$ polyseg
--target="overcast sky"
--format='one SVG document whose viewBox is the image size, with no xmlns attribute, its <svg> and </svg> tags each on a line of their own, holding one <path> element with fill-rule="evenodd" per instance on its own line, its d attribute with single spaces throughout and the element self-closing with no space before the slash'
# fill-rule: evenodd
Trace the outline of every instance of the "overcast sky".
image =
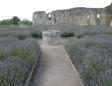
<svg viewBox="0 0 112 86">
<path fill-rule="evenodd" d="M 13 16 L 17 16 L 22 19 L 27 19 L 32 20 L 32 16 L 33 12 L 38 11 L 46 11 L 47 13 L 52 11 L 55 10 L 62 9 L 66 9 L 76 7 L 88 7 L 97 8 L 101 8 L 106 6 L 110 4 L 111 2 L 112 4 L 112 0 L 0 0 L 0 20 L 10 18 Z"/>
</svg>

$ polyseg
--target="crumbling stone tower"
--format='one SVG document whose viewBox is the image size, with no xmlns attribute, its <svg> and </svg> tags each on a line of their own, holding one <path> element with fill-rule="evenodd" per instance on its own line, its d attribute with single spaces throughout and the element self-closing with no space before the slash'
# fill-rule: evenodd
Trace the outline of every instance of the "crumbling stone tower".
<svg viewBox="0 0 112 86">
<path fill-rule="evenodd" d="M 53 25 L 51 26 L 62 25 L 72 25 L 76 26 L 89 25 L 96 25 L 111 26 L 112 24 L 112 4 L 104 8 L 75 8 L 64 10 L 60 10 L 52 11 L 51 13 L 45 14 L 47 13 L 43 11 L 35 12 L 33 15 L 33 24 L 34 28 L 40 25 L 49 25 L 47 26 L 51 25 L 49 26 Z"/>
</svg>

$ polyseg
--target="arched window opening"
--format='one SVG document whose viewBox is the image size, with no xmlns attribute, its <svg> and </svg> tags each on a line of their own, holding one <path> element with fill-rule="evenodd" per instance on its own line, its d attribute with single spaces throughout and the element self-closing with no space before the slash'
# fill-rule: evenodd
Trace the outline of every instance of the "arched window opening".
<svg viewBox="0 0 112 86">
<path fill-rule="evenodd" d="M 74 15 L 75 14 L 70 15 L 73 17 Z"/>
<path fill-rule="evenodd" d="M 51 13 L 47 13 L 49 14 L 47 15 L 49 20 L 51 20 L 52 16 Z"/>
<path fill-rule="evenodd" d="M 90 19 L 90 15 L 89 16 L 88 14 L 87 19 Z"/>
<path fill-rule="evenodd" d="M 53 14 L 54 18 L 56 15 L 57 14 Z"/>
<path fill-rule="evenodd" d="M 112 21 L 111 19 L 110 26 L 112 26 Z"/>
<path fill-rule="evenodd" d="M 56 19 L 54 19 L 54 24 L 56 24 Z"/>
<path fill-rule="evenodd" d="M 34 15 L 34 19 L 38 18 L 36 17 L 38 16 Z"/>
<path fill-rule="evenodd" d="M 100 13 L 98 13 L 97 16 L 98 20 L 100 17 Z"/>
</svg>

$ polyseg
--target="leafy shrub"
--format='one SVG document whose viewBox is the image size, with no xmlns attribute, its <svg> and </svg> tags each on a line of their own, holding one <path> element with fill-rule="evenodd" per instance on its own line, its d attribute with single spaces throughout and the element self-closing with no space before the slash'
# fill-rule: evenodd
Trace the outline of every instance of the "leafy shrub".
<svg viewBox="0 0 112 86">
<path fill-rule="evenodd" d="M 80 32 L 76 32 L 78 33 L 75 33 L 75 35 L 78 39 L 79 38 L 83 37 L 84 34 Z"/>
<path fill-rule="evenodd" d="M 73 37 L 74 35 L 74 33 L 72 32 L 61 32 L 61 37 Z"/>
<path fill-rule="evenodd" d="M 12 23 L 11 19 L 7 19 L 0 21 L 0 25 L 11 25 Z"/>
<path fill-rule="evenodd" d="M 31 26 L 32 26 L 32 22 L 30 20 L 24 19 L 26 20 L 22 20 L 21 23 L 21 24 L 25 24 Z"/>
<path fill-rule="evenodd" d="M 21 20 L 19 17 L 15 16 L 10 19 L 1 20 L 0 23 L 0 27 L 3 28 L 1 27 L 5 28 L 10 26 L 8 25 L 12 25 L 25 24 L 31 26 L 32 26 L 32 21 L 25 19 L 26 20 Z M 4 26 L 1 26 L 2 25 Z M 6 25 L 7 25 L 7 26 L 6 27 Z"/>
<path fill-rule="evenodd" d="M 42 32 L 38 32 L 36 31 L 31 33 L 32 35 L 32 37 L 37 38 L 42 38 Z"/>
<path fill-rule="evenodd" d="M 28 36 L 21 34 L 17 35 L 16 35 L 19 40 L 23 40 Z"/>
<path fill-rule="evenodd" d="M 32 32 L 31 35 L 32 33 L 32 37 L 37 38 L 38 38 L 38 36 L 37 32 Z"/>
<path fill-rule="evenodd" d="M 42 38 L 42 32 L 38 32 L 38 38 Z"/>
</svg>

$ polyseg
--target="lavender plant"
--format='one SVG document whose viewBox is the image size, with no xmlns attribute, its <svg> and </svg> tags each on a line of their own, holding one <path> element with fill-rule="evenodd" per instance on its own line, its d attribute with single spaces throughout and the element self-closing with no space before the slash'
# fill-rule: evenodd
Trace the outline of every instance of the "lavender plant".
<svg viewBox="0 0 112 86">
<path fill-rule="evenodd" d="M 30 73 L 31 65 L 29 64 L 24 60 L 17 57 L 9 57 L 7 58 L 2 61 L 0 61 L 0 86 L 19 86 L 19 85 L 23 86 L 25 82 L 26 78 L 27 80 L 28 75 L 29 71 Z"/>
<path fill-rule="evenodd" d="M 12 35 L 7 35 L 9 36 L 4 36 L 0 37 L 0 86 L 24 86 L 26 79 L 27 79 L 33 65 L 35 60 L 36 59 L 38 55 L 40 50 L 36 39 L 31 38 L 27 38 L 23 40 L 18 40 L 16 36 Z"/>
<path fill-rule="evenodd" d="M 112 35 L 108 34 L 98 34 L 100 35 L 88 36 L 84 37 L 80 39 L 75 39 L 73 42 L 73 38 L 71 42 L 72 43 L 68 42 L 69 44 L 66 43 L 65 47 L 74 65 L 77 69 L 85 85 L 86 86 L 111 86 L 112 84 L 112 40 L 110 38 Z"/>
</svg>

